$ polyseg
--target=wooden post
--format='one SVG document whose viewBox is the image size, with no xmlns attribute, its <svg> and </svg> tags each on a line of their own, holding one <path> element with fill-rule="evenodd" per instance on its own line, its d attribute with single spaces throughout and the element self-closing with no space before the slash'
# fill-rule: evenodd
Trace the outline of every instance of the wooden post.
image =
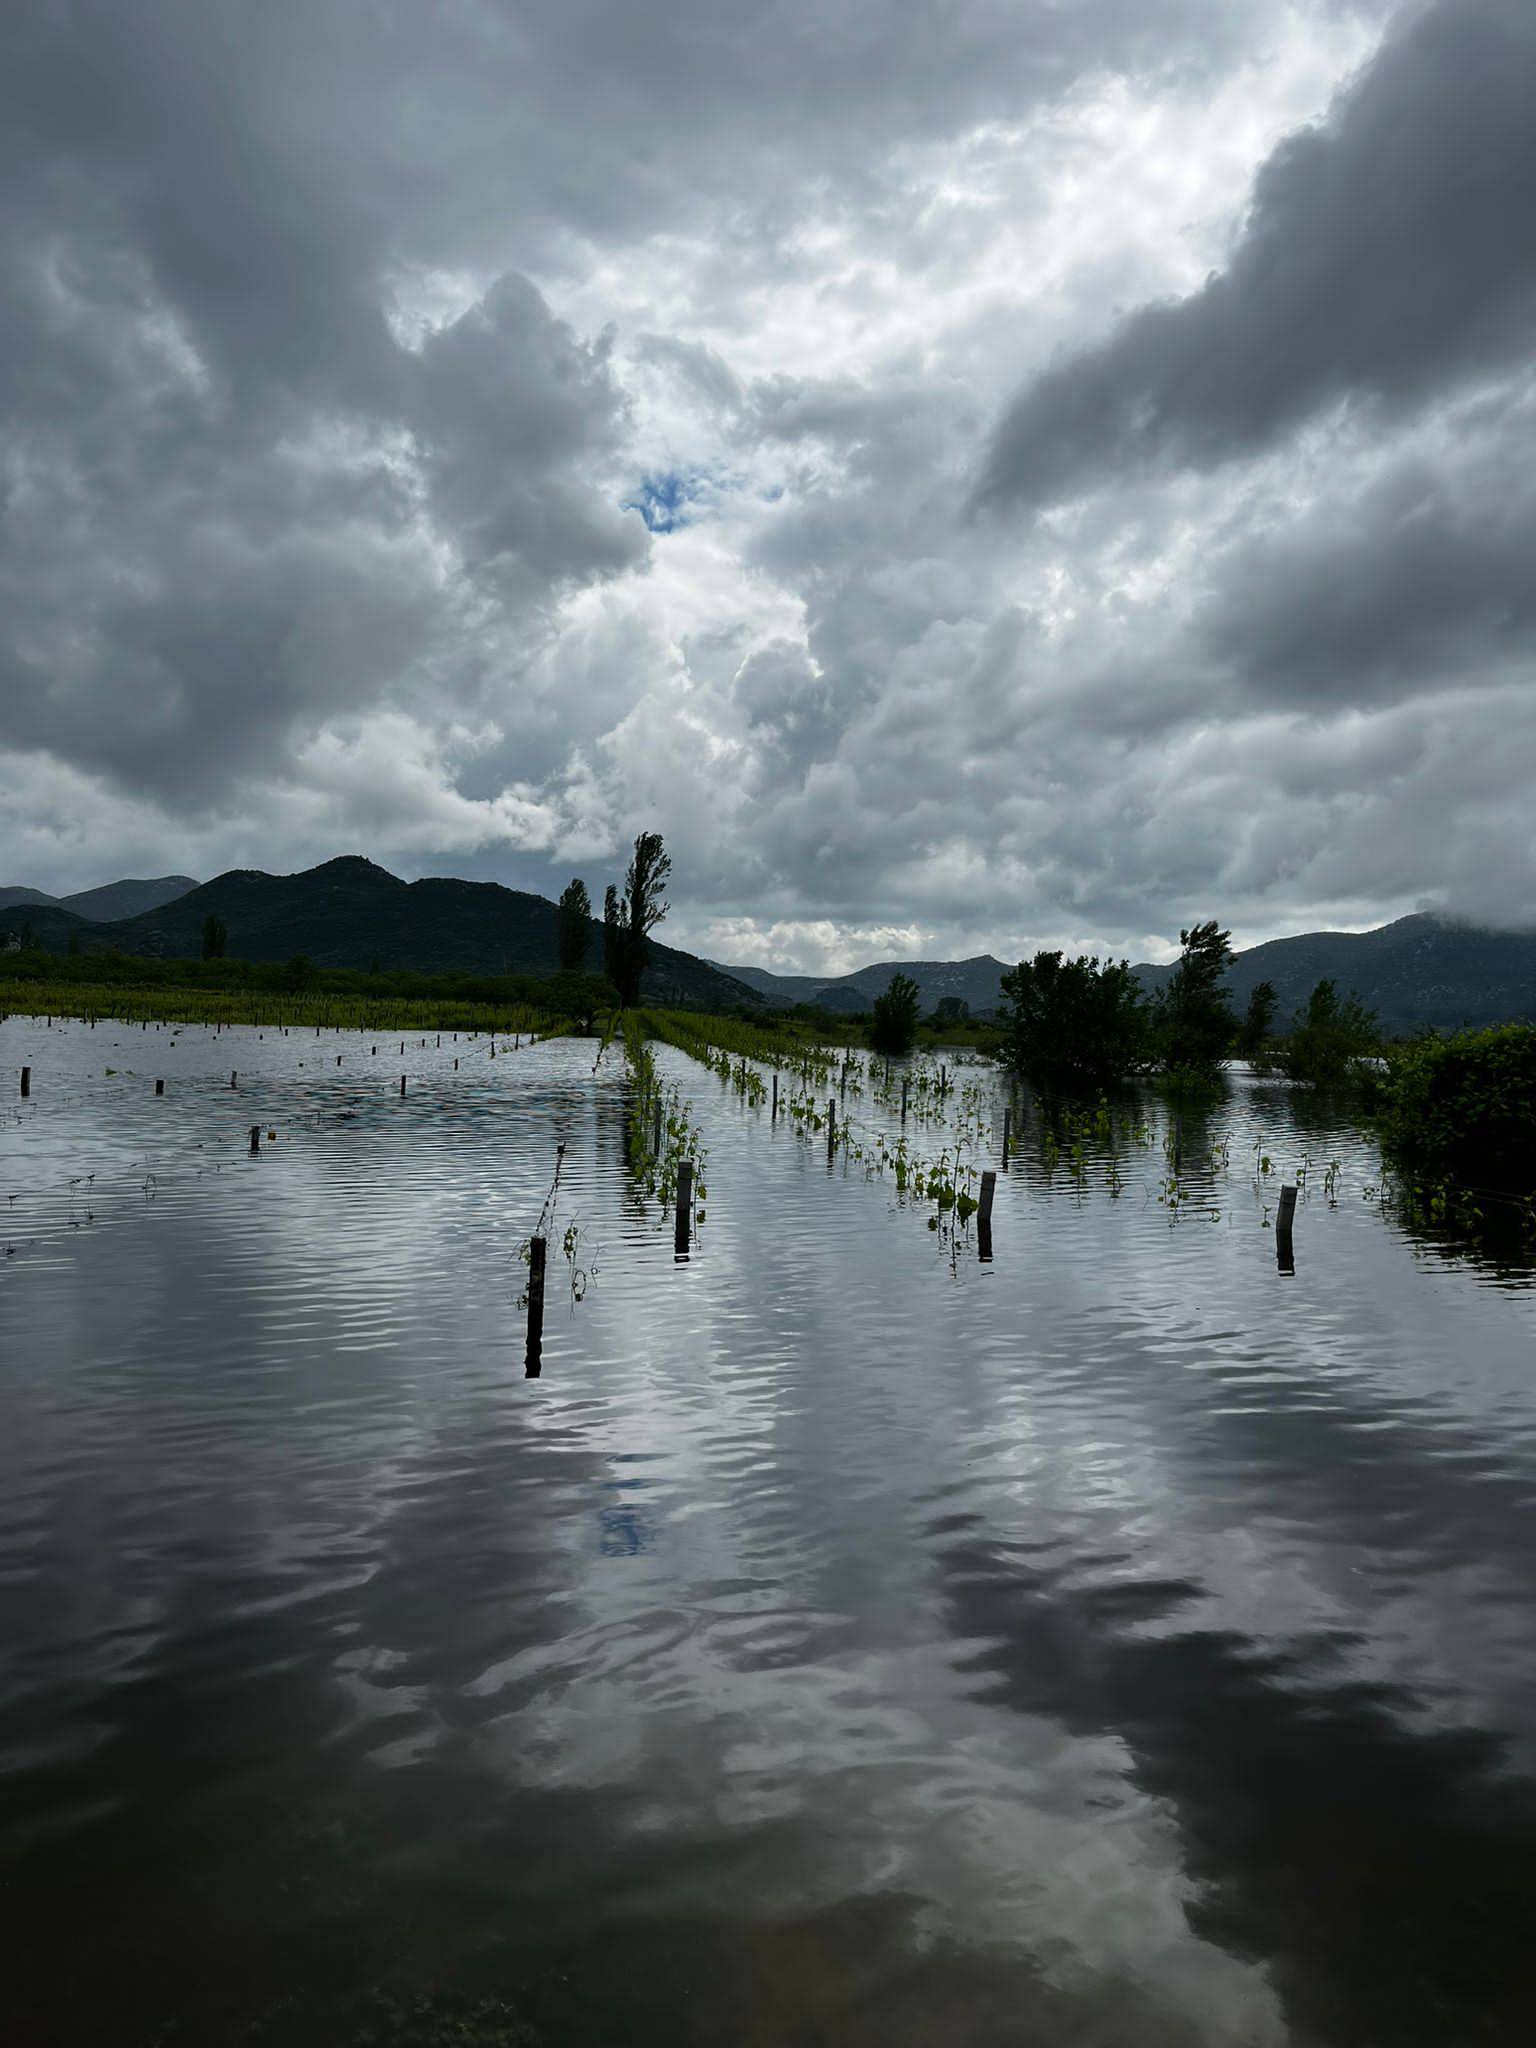
<svg viewBox="0 0 1536 2048">
<path fill-rule="evenodd" d="M 659 1157 L 661 1149 L 662 1123 L 662 1106 L 659 1093 L 654 1104 L 652 1144 L 653 1157 Z"/>
<path fill-rule="evenodd" d="M 690 1245 L 693 1178 L 693 1162 L 686 1158 L 679 1162 L 676 1197 L 674 1244 L 676 1254 L 687 1254 Z"/>
<path fill-rule="evenodd" d="M 400 1076 L 399 1093 L 402 1098 L 406 1095 L 406 1075 Z"/>
<path fill-rule="evenodd" d="M 772 1077 L 771 1122 L 776 1122 L 779 1098 L 779 1079 L 776 1071 Z"/>
<path fill-rule="evenodd" d="M 252 1125 L 249 1131 L 249 1150 L 253 1156 L 259 1153 L 260 1147 L 260 1125 Z"/>
<path fill-rule="evenodd" d="M 939 1091 L 942 1098 L 947 1091 L 947 1069 L 945 1065 L 941 1064 L 940 1068 L 939 1087 Z"/>
<path fill-rule="evenodd" d="M 453 1067 L 454 1071 L 458 1071 L 459 1067 L 459 1059 L 455 1056 L 453 1063 Z"/>
<path fill-rule="evenodd" d="M 31 1066 L 22 1066 L 20 1082 L 20 1096 L 25 1098 L 30 1096 L 31 1088 Z"/>
<path fill-rule="evenodd" d="M 342 1056 L 338 1055 L 336 1059 L 336 1064 L 338 1068 L 342 1065 Z"/>
<path fill-rule="evenodd" d="M 837 1103 L 835 1097 L 828 1100 L 828 1127 L 827 1150 L 829 1161 L 834 1156 L 836 1143 L 837 1117 Z"/>
<path fill-rule="evenodd" d="M 1005 1106 L 1004 1113 L 1001 1160 L 1002 1171 L 1008 1170 L 1010 1155 L 1012 1106 Z"/>
<path fill-rule="evenodd" d="M 231 1071 L 230 1084 L 231 1089 L 237 1088 L 237 1072 Z"/>
<path fill-rule="evenodd" d="M 902 1084 L 901 1107 L 901 1117 L 903 1124 L 906 1120 L 908 1111 L 908 1104 L 910 1084 L 910 1075 L 904 1075 Z"/>
<path fill-rule="evenodd" d="M 981 1178 L 978 1212 L 982 1223 L 990 1224 L 995 1194 L 997 1176 L 995 1171 L 985 1170 Z"/>
<path fill-rule="evenodd" d="M 157 1097 L 163 1096 L 165 1091 L 164 1079 L 157 1079 L 155 1085 L 155 1093 Z"/>
<path fill-rule="evenodd" d="M 1278 1268 L 1283 1275 L 1295 1275 L 1293 1236 L 1293 1220 L 1298 1191 L 1297 1186 L 1288 1184 L 1281 1187 L 1276 1219 L 1276 1247 Z"/>
<path fill-rule="evenodd" d="M 545 1292 L 546 1238 L 536 1235 L 529 1242 L 529 1278 L 527 1294 L 528 1309 L 525 1377 L 539 1377 L 541 1370 L 542 1330 Z"/>
</svg>

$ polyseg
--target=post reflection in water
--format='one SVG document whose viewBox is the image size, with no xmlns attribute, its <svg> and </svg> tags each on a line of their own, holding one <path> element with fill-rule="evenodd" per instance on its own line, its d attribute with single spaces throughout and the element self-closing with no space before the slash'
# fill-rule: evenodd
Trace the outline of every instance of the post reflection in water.
<svg viewBox="0 0 1536 2048">
<path fill-rule="evenodd" d="M 1536 2039 L 1526 1898 L 1536 1855 L 1536 1297 L 1527 1250 L 1410 1225 L 1382 1210 L 1380 1161 L 1347 1121 L 1238 1076 L 1223 1103 L 1182 1113 L 1177 1177 L 1165 1112 L 1150 1100 L 1110 1128 L 1068 1128 L 1020 1103 L 1000 1210 L 961 1222 L 874 1170 L 871 1134 L 901 1135 L 901 1106 L 847 1081 L 833 1165 L 783 1096 L 754 1105 L 674 1050 L 655 1049 L 708 1144 L 708 1218 L 646 1198 L 627 1168 L 621 1055 L 557 1040 L 453 1069 L 454 1046 L 410 1049 L 406 1096 L 353 1033 L 300 1070 L 301 1037 L 186 1031 L 127 1032 L 12 1018 L 0 1027 L 0 1063 L 34 1073 L 2 1136 L 9 1245 L 0 1281 L 0 1862 L 8 1914 L 6 2038 L 28 2043 L 694 2042 L 1396 2048 Z M 947 1103 L 985 1165 L 998 1160 L 1007 1092 L 963 1065 Z M 1302 1284 L 1264 1223 L 1283 1184 L 1308 1243 Z M 526 1333 L 508 1313 L 530 1235 L 571 1286 L 530 1265 Z M 908 1111 L 908 1139 L 936 1157 L 944 1139 Z"/>
</svg>

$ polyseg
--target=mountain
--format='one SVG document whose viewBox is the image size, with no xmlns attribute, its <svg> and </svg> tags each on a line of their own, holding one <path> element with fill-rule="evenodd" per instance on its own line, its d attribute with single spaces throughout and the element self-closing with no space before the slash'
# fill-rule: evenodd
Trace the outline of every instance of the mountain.
<svg viewBox="0 0 1536 2048">
<path fill-rule="evenodd" d="M 194 878 L 174 875 L 152 879 L 124 879 L 63 897 L 59 901 L 62 907 L 88 920 L 103 922 L 124 920 L 163 906 L 195 890 L 199 885 Z"/>
<path fill-rule="evenodd" d="M 747 984 L 778 1008 L 809 1002 L 839 1012 L 866 1012 L 898 971 L 917 982 L 923 1011 L 930 1012 L 942 997 L 959 997 L 977 1014 L 997 1009 L 1002 1001 L 998 983 L 1007 966 L 987 954 L 959 961 L 891 961 L 873 964 L 839 977 L 780 976 L 758 968 L 725 967 L 720 970 Z"/>
<path fill-rule="evenodd" d="M 319 966 L 385 971 L 543 974 L 558 966 L 558 907 L 543 897 L 494 884 L 428 878 L 408 884 L 365 858 L 342 857 L 294 875 L 276 876 L 253 870 L 233 870 L 124 921 L 84 920 L 59 907 L 30 907 L 26 918 L 40 944 L 62 952 L 73 940 L 84 953 L 111 951 L 154 957 L 199 957 L 205 920 L 213 915 L 226 926 L 228 957 L 271 961 L 306 955 Z M 727 1007 L 760 1002 L 755 992 L 702 960 L 655 943 L 641 989 L 648 999 Z M 601 925 L 592 923 L 592 963 L 601 961 Z"/>
<path fill-rule="evenodd" d="M 1498 931 L 1431 914 L 1417 913 L 1366 933 L 1313 933 L 1274 941 L 1234 954 L 1226 985 L 1240 1010 L 1259 980 L 1270 980 L 1278 994 L 1277 1022 L 1286 1026 L 1320 979 L 1333 979 L 1342 995 L 1355 995 L 1378 1015 L 1387 1033 L 1404 1036 L 1426 1025 L 1442 1030 L 1536 1017 L 1536 932 Z M 1135 970 L 1144 987 L 1153 992 L 1167 983 L 1173 966 L 1141 965 Z"/>
<path fill-rule="evenodd" d="M 105 922 L 126 919 L 160 906 L 189 892 L 199 886 L 192 877 L 169 876 L 150 880 L 124 879 L 59 898 L 27 887 L 0 887 L 0 911 L 16 907 L 63 909 L 90 921 Z"/>
</svg>

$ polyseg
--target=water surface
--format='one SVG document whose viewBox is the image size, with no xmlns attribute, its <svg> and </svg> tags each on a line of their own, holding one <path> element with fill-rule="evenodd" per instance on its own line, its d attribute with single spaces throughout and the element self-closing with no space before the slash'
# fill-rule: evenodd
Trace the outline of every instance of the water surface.
<svg viewBox="0 0 1536 2048">
<path fill-rule="evenodd" d="M 623 1062 L 573 1039 L 489 1052 L 489 1044 L 11 1020 L 0 1026 L 0 1229 L 0 1872 L 7 1918 L 6 2037 L 25 2044 L 429 2041 L 1056 2044 L 1523 2044 L 1536 2036 L 1527 1911 L 1536 1852 L 1536 1296 L 1528 1268 L 1416 1237 L 1380 1211 L 1376 1154 L 1359 1131 L 1248 1080 L 1182 1129 L 1182 1202 L 1170 1213 L 1165 1130 L 1048 1164 L 1032 1124 L 998 1190 L 990 1257 L 923 1206 L 661 1048 L 705 1135 L 703 1221 L 686 1259 L 625 1165 Z M 520 1248 L 546 1200 L 562 1140 L 541 1378 L 525 1378 Z M 1002 1099 L 989 1073 L 962 1069 L 948 1124 L 997 1139 Z M 1306 1165 L 1292 1276 L 1279 1272 L 1271 1227 L 1276 1185 Z M 866 1153 L 893 1114 L 856 1091 L 842 1107 Z"/>
</svg>

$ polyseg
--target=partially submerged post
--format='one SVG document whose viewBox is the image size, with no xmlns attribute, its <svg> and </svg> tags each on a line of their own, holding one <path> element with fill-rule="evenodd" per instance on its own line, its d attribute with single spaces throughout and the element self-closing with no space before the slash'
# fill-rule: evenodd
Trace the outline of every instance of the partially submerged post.
<svg viewBox="0 0 1536 2048">
<path fill-rule="evenodd" d="M 159 1097 L 163 1096 L 165 1091 L 164 1079 L 157 1079 L 155 1085 L 155 1095 Z"/>
<path fill-rule="evenodd" d="M 1288 1184 L 1281 1187 L 1276 1220 L 1276 1248 L 1279 1271 L 1283 1274 L 1294 1275 L 1293 1221 L 1298 1191 L 1297 1186 Z"/>
<path fill-rule="evenodd" d="M 252 1125 L 249 1131 L 249 1151 L 253 1156 L 258 1154 L 260 1149 L 260 1125 Z"/>
<path fill-rule="evenodd" d="M 406 1093 L 406 1075 L 400 1076 L 399 1091 L 400 1096 L 404 1097 Z"/>
<path fill-rule="evenodd" d="M 540 1377 L 546 1264 L 546 1239 L 542 1236 L 534 1236 L 529 1243 L 529 1278 L 527 1294 L 527 1333 L 525 1377 Z"/>
<path fill-rule="evenodd" d="M 25 1098 L 30 1096 L 31 1088 L 31 1066 L 22 1066 L 20 1082 L 20 1096 Z"/>
<path fill-rule="evenodd" d="M 910 1084 L 910 1075 L 904 1075 L 902 1084 L 901 1107 L 901 1118 L 904 1123 L 908 1113 L 908 1104 Z"/>
<path fill-rule="evenodd" d="M 662 1105 L 659 1093 L 654 1104 L 652 1142 L 652 1158 L 659 1158 L 661 1150 L 662 1126 Z"/>
<path fill-rule="evenodd" d="M 230 1084 L 231 1089 L 237 1088 L 237 1072 L 231 1071 Z"/>
<path fill-rule="evenodd" d="M 837 1102 L 835 1097 L 828 1099 L 828 1127 L 827 1150 L 829 1160 L 834 1156 L 836 1144 L 837 1124 Z"/>
<path fill-rule="evenodd" d="M 987 1170 L 982 1173 L 978 1209 L 980 1222 L 989 1227 L 991 1218 L 996 1187 L 997 1176 L 995 1171 Z"/>
<path fill-rule="evenodd" d="M 776 1122 L 779 1098 L 779 1081 L 777 1071 L 772 1077 L 771 1122 Z"/>
<path fill-rule="evenodd" d="M 675 1217 L 674 1246 L 676 1255 L 686 1255 L 690 1248 L 693 1177 L 693 1160 L 685 1158 L 679 1162 L 677 1183 Z"/>
</svg>

